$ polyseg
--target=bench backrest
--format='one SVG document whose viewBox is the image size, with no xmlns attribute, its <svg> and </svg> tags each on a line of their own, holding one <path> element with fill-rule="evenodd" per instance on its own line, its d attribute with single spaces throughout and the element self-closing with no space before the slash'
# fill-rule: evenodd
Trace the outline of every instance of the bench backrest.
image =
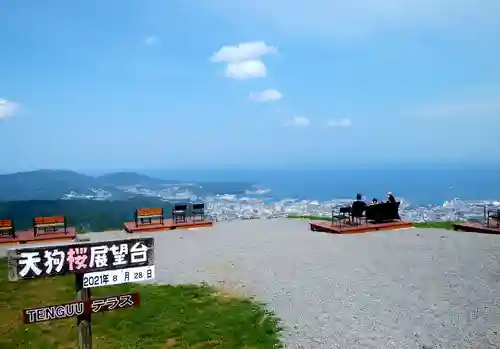
<svg viewBox="0 0 500 349">
<path fill-rule="evenodd" d="M 173 211 L 186 211 L 188 206 L 187 204 L 174 204 L 173 207 Z"/>
<path fill-rule="evenodd" d="M 351 211 L 351 207 L 347 206 L 343 207 L 340 207 L 339 210 L 339 214 L 349 214 Z"/>
<path fill-rule="evenodd" d="M 395 202 L 397 203 L 383 203 L 386 205 L 385 212 L 387 219 L 397 219 L 401 218 L 399 216 L 398 210 L 399 211 L 400 202 Z"/>
<path fill-rule="evenodd" d="M 139 218 L 147 216 L 150 217 L 163 217 L 163 208 L 142 208 L 136 210 L 136 217 Z"/>
<path fill-rule="evenodd" d="M 496 208 L 492 209 L 488 209 L 488 217 L 494 219 L 498 219 L 500 216 L 500 209 Z"/>
<path fill-rule="evenodd" d="M 367 206 L 365 212 L 367 221 L 368 220 L 379 220 L 383 219 L 385 208 L 386 207 L 384 203 L 379 203 L 381 204 L 375 204 L 369 205 Z"/>
<path fill-rule="evenodd" d="M 398 213 L 400 202 L 396 202 L 396 204 L 388 203 L 382 203 L 370 205 L 366 206 L 366 216 L 367 220 L 388 220 L 399 219 L 399 215 Z"/>
<path fill-rule="evenodd" d="M 9 219 L 3 219 L 1 220 L 0 221 L 0 228 L 12 228 L 13 226 L 13 221 Z"/>
<path fill-rule="evenodd" d="M 204 210 L 205 204 L 203 203 L 194 203 L 196 204 L 192 204 L 192 210 L 195 211 L 199 211 Z"/>
<path fill-rule="evenodd" d="M 63 216 L 54 216 L 50 217 L 35 217 L 33 220 L 33 227 L 36 228 L 41 228 L 50 226 L 65 225 L 65 217 Z"/>
</svg>

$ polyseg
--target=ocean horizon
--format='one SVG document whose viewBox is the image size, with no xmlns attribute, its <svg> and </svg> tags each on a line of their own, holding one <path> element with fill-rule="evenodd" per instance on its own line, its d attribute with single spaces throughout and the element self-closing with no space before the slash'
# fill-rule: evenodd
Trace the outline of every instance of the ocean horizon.
<svg viewBox="0 0 500 349">
<path fill-rule="evenodd" d="M 368 198 L 384 199 L 388 191 L 393 192 L 395 196 L 404 198 L 406 202 L 422 205 L 441 205 L 446 201 L 458 198 L 462 200 L 500 200 L 500 166 L 490 166 L 481 168 L 401 168 L 391 167 L 386 169 L 380 168 L 322 169 L 221 169 L 136 171 L 163 179 L 174 179 L 198 182 L 208 181 L 221 182 L 250 182 L 258 188 L 271 190 L 265 196 L 278 200 L 289 198 L 304 200 L 328 201 L 333 199 L 354 198 L 358 192 Z"/>
</svg>

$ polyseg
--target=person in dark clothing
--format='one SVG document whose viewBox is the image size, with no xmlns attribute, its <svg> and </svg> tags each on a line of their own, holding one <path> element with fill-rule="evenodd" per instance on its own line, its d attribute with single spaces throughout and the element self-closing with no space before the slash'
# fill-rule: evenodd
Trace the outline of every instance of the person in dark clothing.
<svg viewBox="0 0 500 349">
<path fill-rule="evenodd" d="M 396 203 L 396 200 L 392 193 L 393 192 L 389 192 L 387 196 L 388 202 L 394 204 Z"/>
<path fill-rule="evenodd" d="M 372 204 L 378 204 L 378 199 L 374 198 L 373 197 Z"/>
<path fill-rule="evenodd" d="M 355 202 L 359 202 L 361 203 L 356 205 L 365 206 L 370 203 L 369 202 L 362 194 L 358 193 L 356 196 L 356 198 Z"/>
<path fill-rule="evenodd" d="M 359 222 L 360 218 L 362 217 L 363 213 L 365 210 L 367 205 L 365 201 L 363 201 L 363 197 L 359 192 L 356 196 L 356 200 L 352 203 L 351 210 L 351 217 L 350 217 L 352 222 Z"/>
</svg>

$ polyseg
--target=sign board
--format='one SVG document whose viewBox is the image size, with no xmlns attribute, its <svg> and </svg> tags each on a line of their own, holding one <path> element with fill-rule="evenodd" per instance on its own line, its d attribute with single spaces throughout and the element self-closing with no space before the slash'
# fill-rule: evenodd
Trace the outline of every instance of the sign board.
<svg viewBox="0 0 500 349">
<path fill-rule="evenodd" d="M 9 277 L 11 281 L 69 274 L 84 274 L 96 272 L 154 265 L 154 238 L 137 238 L 132 239 L 86 243 L 78 243 L 66 245 L 53 245 L 37 247 L 16 248 L 8 251 Z"/>
<path fill-rule="evenodd" d="M 140 305 L 140 296 L 138 292 L 134 292 L 101 298 L 93 299 L 86 301 L 76 301 L 68 303 L 25 309 L 23 311 L 23 318 L 24 324 L 29 324 L 61 319 L 88 314 L 104 312 L 112 310 L 131 308 L 136 307 Z"/>
<path fill-rule="evenodd" d="M 102 286 L 116 285 L 125 283 L 147 281 L 155 279 L 155 265 L 150 266 L 136 267 L 121 269 L 109 270 L 97 272 L 87 273 L 83 275 L 83 288 L 92 288 Z"/>
<path fill-rule="evenodd" d="M 9 281 L 14 281 L 69 274 L 75 274 L 75 281 L 76 301 L 68 303 L 27 309 L 23 311 L 24 324 L 29 324 L 45 321 L 62 319 L 77 316 L 76 325 L 78 332 L 79 349 L 92 349 L 91 314 L 110 310 L 137 307 L 141 302 L 137 292 L 102 298 L 92 299 L 90 289 L 94 287 L 152 280 L 155 276 L 154 257 L 154 238 L 132 238 L 132 239 L 92 242 L 80 242 L 63 245 L 53 245 L 33 247 L 16 248 L 8 250 Z"/>
</svg>

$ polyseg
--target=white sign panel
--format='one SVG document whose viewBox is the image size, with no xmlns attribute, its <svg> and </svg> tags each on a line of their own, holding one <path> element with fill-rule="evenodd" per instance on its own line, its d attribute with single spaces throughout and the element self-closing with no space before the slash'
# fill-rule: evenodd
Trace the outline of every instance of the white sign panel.
<svg viewBox="0 0 500 349">
<path fill-rule="evenodd" d="M 63 245 L 18 248 L 9 250 L 8 254 L 9 260 L 9 280 L 27 279 L 68 274 L 85 274 L 111 270 L 116 270 L 128 268 L 135 268 L 154 264 L 154 238 L 140 238 L 134 239 L 117 240 Z"/>
<path fill-rule="evenodd" d="M 103 286 L 117 285 L 119 284 L 137 282 L 152 280 L 155 278 L 155 265 L 149 265 L 151 266 L 136 267 L 95 272 L 88 273 L 84 274 L 83 281 L 83 288 L 91 288 Z"/>
</svg>

